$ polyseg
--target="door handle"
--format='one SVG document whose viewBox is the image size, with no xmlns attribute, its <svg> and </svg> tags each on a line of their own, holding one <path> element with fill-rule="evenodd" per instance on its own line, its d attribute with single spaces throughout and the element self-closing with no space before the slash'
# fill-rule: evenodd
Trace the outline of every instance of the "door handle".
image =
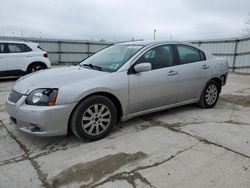
<svg viewBox="0 0 250 188">
<path fill-rule="evenodd" d="M 210 67 L 206 64 L 205 63 L 202 67 L 202 69 L 208 69 Z"/>
<path fill-rule="evenodd" d="M 173 76 L 179 74 L 175 71 L 171 70 L 168 72 L 168 76 Z"/>
</svg>

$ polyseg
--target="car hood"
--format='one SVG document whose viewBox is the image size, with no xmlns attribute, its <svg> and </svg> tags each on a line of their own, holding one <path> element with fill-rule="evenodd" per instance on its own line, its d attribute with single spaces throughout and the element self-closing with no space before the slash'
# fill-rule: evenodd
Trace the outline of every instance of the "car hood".
<svg viewBox="0 0 250 188">
<path fill-rule="evenodd" d="M 14 86 L 13 89 L 23 94 L 27 94 L 35 89 L 42 88 L 57 88 L 66 87 L 73 84 L 81 81 L 85 81 L 89 79 L 94 79 L 100 76 L 102 76 L 110 73 L 95 70 L 81 67 L 79 66 L 68 66 L 70 67 L 65 67 L 46 70 L 36 72 L 26 76 L 22 77 L 18 80 L 17 81 Z"/>
</svg>

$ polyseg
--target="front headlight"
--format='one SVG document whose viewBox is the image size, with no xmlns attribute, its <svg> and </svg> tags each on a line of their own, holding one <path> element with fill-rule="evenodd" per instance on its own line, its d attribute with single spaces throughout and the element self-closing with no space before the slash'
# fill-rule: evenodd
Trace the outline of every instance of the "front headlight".
<svg viewBox="0 0 250 188">
<path fill-rule="evenodd" d="M 55 105 L 56 100 L 58 92 L 58 89 L 38 89 L 31 92 L 26 99 L 25 103 L 29 105 L 46 106 L 51 106 Z"/>
</svg>

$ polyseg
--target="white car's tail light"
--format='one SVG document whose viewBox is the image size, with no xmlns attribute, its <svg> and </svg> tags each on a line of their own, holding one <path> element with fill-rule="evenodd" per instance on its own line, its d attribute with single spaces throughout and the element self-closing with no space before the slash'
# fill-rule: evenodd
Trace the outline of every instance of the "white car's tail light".
<svg viewBox="0 0 250 188">
<path fill-rule="evenodd" d="M 48 53 L 47 52 L 42 55 L 46 58 L 48 58 Z"/>
</svg>

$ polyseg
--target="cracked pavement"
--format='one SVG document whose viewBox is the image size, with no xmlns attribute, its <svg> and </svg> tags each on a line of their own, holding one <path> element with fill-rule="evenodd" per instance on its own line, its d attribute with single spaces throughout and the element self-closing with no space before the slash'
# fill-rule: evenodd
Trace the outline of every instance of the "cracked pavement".
<svg viewBox="0 0 250 188">
<path fill-rule="evenodd" d="M 108 137 L 94 142 L 80 141 L 72 135 L 66 136 L 43 138 L 30 136 L 17 130 L 10 122 L 8 116 L 4 110 L 5 97 L 16 79 L 0 79 L 0 187 L 83 187 L 113 188 L 158 187 L 162 188 L 169 187 L 250 187 L 250 76 L 230 73 L 227 84 L 223 89 L 219 100 L 214 109 L 202 109 L 194 105 L 189 105 L 171 109 L 139 117 L 117 125 Z"/>
</svg>

